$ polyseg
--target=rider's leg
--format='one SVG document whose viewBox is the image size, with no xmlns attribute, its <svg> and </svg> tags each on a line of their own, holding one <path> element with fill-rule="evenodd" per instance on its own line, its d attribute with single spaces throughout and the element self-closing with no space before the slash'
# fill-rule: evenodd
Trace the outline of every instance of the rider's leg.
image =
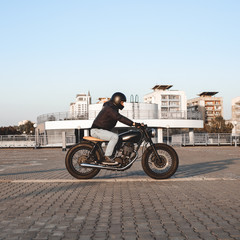
<svg viewBox="0 0 240 240">
<path fill-rule="evenodd" d="M 94 128 L 96 129 L 91 129 L 91 136 L 105 140 L 105 141 L 109 141 L 105 152 L 105 156 L 109 157 L 112 156 L 114 148 L 118 141 L 118 135 L 110 131 L 101 129 L 98 129 Z"/>
</svg>

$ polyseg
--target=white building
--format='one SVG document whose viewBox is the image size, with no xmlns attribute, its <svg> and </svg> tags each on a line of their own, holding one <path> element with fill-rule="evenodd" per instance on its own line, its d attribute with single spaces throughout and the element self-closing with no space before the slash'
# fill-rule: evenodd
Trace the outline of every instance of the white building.
<svg viewBox="0 0 240 240">
<path fill-rule="evenodd" d="M 187 119 L 187 99 L 185 93 L 186 92 L 175 90 L 168 90 L 173 86 L 171 85 L 157 85 L 152 88 L 154 91 L 151 93 L 145 95 L 144 98 L 144 102 L 149 103 L 158 104 L 158 118 L 161 119 L 166 119 L 170 118 L 171 119 L 176 117 L 177 118 L 183 118 Z"/>
<path fill-rule="evenodd" d="M 77 94 L 76 97 L 75 103 L 71 103 L 70 106 L 70 110 L 69 108 L 71 118 L 76 119 L 86 119 L 88 118 L 89 106 L 91 103 L 91 97 L 89 92 L 88 91 L 88 95 L 84 94 Z"/>
<path fill-rule="evenodd" d="M 157 104 L 143 103 L 131 103 L 128 102 L 124 103 L 124 108 L 120 113 L 128 118 L 133 119 L 155 119 L 157 118 L 158 106 Z M 96 103 L 98 104 L 93 104 L 89 105 L 89 120 L 93 120 L 101 110 L 103 106 L 103 103 Z"/>
<path fill-rule="evenodd" d="M 138 102 L 138 98 L 135 98 L 135 103 L 131 95 L 131 102 L 127 102 L 124 104 L 124 108 L 120 113 L 135 122 L 139 122 L 144 123 L 151 127 L 155 128 L 157 131 L 157 136 L 154 141 L 159 142 L 163 142 L 163 129 L 178 128 L 189 128 L 192 134 L 194 128 L 203 128 L 203 122 L 197 113 L 196 116 L 186 114 L 187 110 L 186 97 L 184 91 L 172 91 L 168 90 L 172 86 L 161 85 L 157 85 L 153 88 L 154 92 L 144 96 L 144 102 Z M 68 113 L 53 113 L 42 115 L 38 117 L 38 125 L 36 131 L 38 135 L 43 136 L 44 142 L 50 145 L 50 136 L 57 135 L 61 137 L 63 132 L 67 137 L 75 135 L 73 134 L 80 130 L 85 136 L 88 135 L 94 119 L 101 110 L 104 103 L 109 98 L 101 98 L 99 102 L 95 104 L 90 104 L 91 100 L 90 93 L 87 97 L 85 94 L 78 94 L 75 103 L 71 104 L 70 109 L 71 113 L 74 114 L 75 118 L 68 116 Z M 116 131 L 121 131 L 128 126 L 118 122 L 116 126 Z M 83 116 L 87 111 L 88 115 L 85 119 L 78 116 Z M 88 107 L 82 107 L 85 103 Z"/>
<path fill-rule="evenodd" d="M 238 134 L 239 136 L 240 132 L 240 96 L 238 97 L 237 97 L 233 99 L 232 100 L 232 123 L 234 127 L 233 130 L 233 134 Z"/>
</svg>

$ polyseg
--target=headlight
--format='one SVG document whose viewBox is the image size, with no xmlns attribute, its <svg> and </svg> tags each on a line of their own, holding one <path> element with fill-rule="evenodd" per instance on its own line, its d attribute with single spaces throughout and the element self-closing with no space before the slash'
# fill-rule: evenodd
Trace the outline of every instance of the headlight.
<svg viewBox="0 0 240 240">
<path fill-rule="evenodd" d="M 153 128 L 152 128 L 148 130 L 148 132 L 150 136 L 151 137 L 155 137 L 156 135 L 156 130 Z"/>
</svg>

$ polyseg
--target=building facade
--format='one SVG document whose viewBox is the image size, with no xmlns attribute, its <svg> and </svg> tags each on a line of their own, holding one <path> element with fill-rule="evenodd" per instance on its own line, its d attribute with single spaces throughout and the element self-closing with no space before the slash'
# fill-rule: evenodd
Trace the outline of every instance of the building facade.
<svg viewBox="0 0 240 240">
<path fill-rule="evenodd" d="M 233 99 L 232 100 L 232 123 L 234 127 L 233 130 L 233 134 L 235 134 L 240 135 L 240 96 L 238 97 L 237 97 Z"/>
<path fill-rule="evenodd" d="M 88 95 L 84 94 L 78 94 L 77 93 L 75 102 L 70 104 L 70 110 L 69 108 L 70 116 L 73 119 L 88 119 L 89 107 L 89 106 L 91 103 L 91 97 L 89 92 L 88 91 Z"/>
<path fill-rule="evenodd" d="M 210 124 L 212 119 L 219 116 L 223 116 L 223 98 L 221 97 L 213 97 L 219 92 L 203 92 L 199 94 L 199 97 L 192 99 L 191 99 L 187 101 L 187 105 L 188 111 L 198 111 L 201 113 L 202 117 L 202 118 L 206 124 Z"/>
<path fill-rule="evenodd" d="M 183 118 L 187 119 L 187 101 L 186 97 L 185 92 L 176 90 L 168 90 L 173 86 L 171 85 L 157 85 L 152 88 L 154 91 L 151 93 L 145 95 L 144 98 L 144 102 L 147 103 L 157 104 L 158 106 L 158 117 L 159 119 L 178 118 Z"/>
<path fill-rule="evenodd" d="M 124 104 L 124 109 L 120 111 L 120 113 L 128 118 L 133 119 L 156 119 L 157 117 L 158 109 L 157 104 L 143 103 L 131 103 L 127 102 L 125 103 Z M 97 115 L 101 110 L 103 106 L 103 103 L 96 103 L 98 104 L 93 104 L 89 105 L 89 120 L 91 120 L 95 119 Z"/>
<path fill-rule="evenodd" d="M 120 113 L 125 116 L 136 122 L 141 122 L 157 130 L 157 134 L 154 140 L 156 142 L 163 142 L 163 129 L 187 128 L 191 129 L 190 133 L 195 128 L 203 128 L 203 122 L 198 114 L 195 116 L 187 114 L 187 102 L 185 94 L 183 91 L 177 91 L 167 90 L 172 87 L 168 85 L 157 85 L 153 88 L 154 92 L 144 96 L 144 102 L 139 102 L 137 94 L 135 97 L 131 96 L 130 101 L 125 103 L 124 108 Z M 77 94 L 75 103 L 70 104 L 70 112 L 43 114 L 37 118 L 37 128 L 36 126 L 37 137 L 43 141 L 39 145 L 52 146 L 60 142 L 62 138 L 65 139 L 67 144 L 71 142 L 72 137 L 77 139 L 76 134 L 78 132 L 82 133 L 87 136 L 94 120 L 103 107 L 104 102 L 108 101 L 110 98 L 99 98 L 99 101 L 95 104 L 91 104 L 91 99 L 90 94 Z M 114 131 L 119 132 L 126 130 L 127 126 L 119 122 L 118 122 Z"/>
</svg>

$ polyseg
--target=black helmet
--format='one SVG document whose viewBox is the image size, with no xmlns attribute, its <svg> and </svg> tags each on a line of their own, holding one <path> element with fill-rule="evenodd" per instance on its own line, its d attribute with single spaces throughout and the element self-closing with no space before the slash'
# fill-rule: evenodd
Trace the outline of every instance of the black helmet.
<svg viewBox="0 0 240 240">
<path fill-rule="evenodd" d="M 124 94 L 120 92 L 117 92 L 113 94 L 111 98 L 111 102 L 112 101 L 114 105 L 116 105 L 118 109 L 122 110 L 124 107 L 121 103 L 121 101 L 126 102 L 126 100 L 127 100 L 125 95 Z"/>
</svg>

